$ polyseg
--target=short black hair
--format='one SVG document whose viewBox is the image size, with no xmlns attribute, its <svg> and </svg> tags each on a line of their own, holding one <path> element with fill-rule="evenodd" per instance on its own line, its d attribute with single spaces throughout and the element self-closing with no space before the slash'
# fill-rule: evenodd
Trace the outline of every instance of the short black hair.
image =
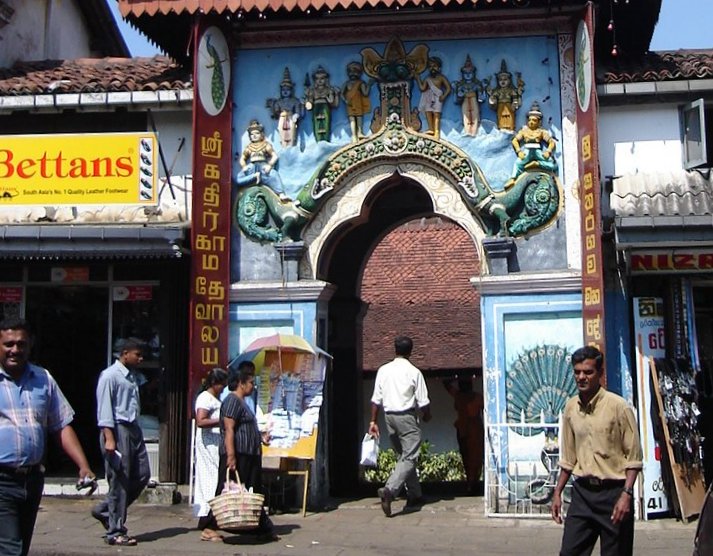
<svg viewBox="0 0 713 556">
<path fill-rule="evenodd" d="M 119 354 L 123 353 L 125 351 L 129 351 L 138 350 L 143 352 L 146 347 L 146 342 L 137 337 L 132 337 L 118 339 L 116 343 L 116 348 Z"/>
<path fill-rule="evenodd" d="M 597 371 L 601 371 L 603 367 L 603 354 L 599 349 L 593 346 L 588 345 L 578 349 L 573 353 L 571 358 L 573 366 L 587 359 L 591 359 L 595 361 Z"/>
<path fill-rule="evenodd" d="M 0 321 L 0 331 L 9 330 L 22 330 L 26 332 L 29 337 L 33 336 L 33 331 L 31 326 L 28 321 L 24 319 L 16 317 L 8 317 Z"/>
<path fill-rule="evenodd" d="M 399 356 L 403 356 L 407 357 L 411 355 L 413 347 L 413 342 L 411 338 L 406 336 L 397 336 L 394 341 L 395 354 Z"/>
</svg>

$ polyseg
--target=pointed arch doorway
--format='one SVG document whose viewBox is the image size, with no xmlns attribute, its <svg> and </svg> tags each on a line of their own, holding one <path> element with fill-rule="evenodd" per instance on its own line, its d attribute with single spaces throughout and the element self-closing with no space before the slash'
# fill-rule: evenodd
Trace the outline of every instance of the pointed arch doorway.
<svg viewBox="0 0 713 556">
<path fill-rule="evenodd" d="M 427 169 L 384 168 L 353 180 L 351 187 L 344 188 L 344 197 L 326 210 L 327 214 L 338 215 L 332 222 L 322 221 L 317 230 L 309 228 L 304 235 L 320 248 L 314 251 L 315 277 L 337 286 L 329 306 L 328 346 L 334 360 L 326 398 L 330 495 L 345 496 L 369 493 L 374 488 L 359 479 L 358 447 L 368 419 L 363 409 L 368 406 L 375 368 L 393 357 L 393 334 L 400 333 L 411 335 L 417 344 L 414 361 L 430 378 L 431 402 L 437 406 L 440 416 L 430 433 L 446 438 L 438 444 L 455 446 L 452 403 L 436 378 L 457 370 L 451 361 L 444 362 L 436 353 L 429 356 L 430 347 L 463 356 L 457 364 L 463 372 L 476 373 L 481 369 L 479 300 L 468 280 L 480 270 L 477 235 L 483 235 L 470 213 L 459 211 L 459 196 L 450 185 L 428 173 Z M 391 260 L 389 276 L 379 270 L 389 258 L 384 250 L 401 249 L 404 265 Z M 395 300 L 393 317 L 384 299 L 400 289 L 403 295 Z M 413 247 L 427 237 L 427 245 L 420 245 L 418 260 L 411 256 Z M 411 275 L 411 283 L 398 273 L 400 269 Z M 404 233 L 412 239 L 403 243 Z M 458 307 L 458 316 L 452 313 Z"/>
</svg>

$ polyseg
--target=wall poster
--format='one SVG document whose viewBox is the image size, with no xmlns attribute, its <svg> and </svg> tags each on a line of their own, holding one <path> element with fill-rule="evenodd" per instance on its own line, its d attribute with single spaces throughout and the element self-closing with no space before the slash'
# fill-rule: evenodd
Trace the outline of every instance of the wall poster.
<svg viewBox="0 0 713 556">
<path fill-rule="evenodd" d="M 665 336 L 663 299 L 651 297 L 633 297 L 633 317 L 635 333 L 635 343 L 637 382 L 637 408 L 644 460 L 643 465 L 643 474 L 640 480 L 643 496 L 642 513 L 645 519 L 664 516 L 669 514 L 668 501 L 663 482 L 661 467 L 661 448 L 654 438 L 654 430 L 652 420 L 651 372 L 648 359 L 665 357 Z"/>
</svg>

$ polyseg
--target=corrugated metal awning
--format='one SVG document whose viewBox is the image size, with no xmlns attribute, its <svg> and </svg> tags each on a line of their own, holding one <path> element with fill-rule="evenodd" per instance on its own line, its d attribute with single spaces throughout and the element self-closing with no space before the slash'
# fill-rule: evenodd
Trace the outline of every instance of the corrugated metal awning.
<svg viewBox="0 0 713 556">
<path fill-rule="evenodd" d="M 614 177 L 610 200 L 614 215 L 616 249 L 647 248 L 654 246 L 713 245 L 713 177 L 710 169 L 697 171 L 644 172 Z"/>
<path fill-rule="evenodd" d="M 177 258 L 183 256 L 185 250 L 182 245 L 186 229 L 182 227 L 110 226 L 74 226 L 49 224 L 47 225 L 7 225 L 0 227 L 0 259 L 79 259 L 152 258 Z"/>
</svg>

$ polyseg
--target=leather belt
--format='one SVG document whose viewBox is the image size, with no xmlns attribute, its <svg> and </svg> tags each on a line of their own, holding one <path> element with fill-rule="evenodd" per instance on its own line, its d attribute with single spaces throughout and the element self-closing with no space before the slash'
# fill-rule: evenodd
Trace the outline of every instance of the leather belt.
<svg viewBox="0 0 713 556">
<path fill-rule="evenodd" d="M 601 490 L 615 488 L 623 488 L 625 484 L 625 479 L 618 480 L 616 479 L 602 479 L 595 477 L 579 477 L 575 481 L 582 486 L 591 490 Z"/>
<path fill-rule="evenodd" d="M 0 465 L 0 473 L 13 476 L 27 476 L 36 473 L 44 473 L 44 467 L 40 464 L 34 464 L 36 465 L 31 465 L 15 467 L 10 466 Z"/>
</svg>

